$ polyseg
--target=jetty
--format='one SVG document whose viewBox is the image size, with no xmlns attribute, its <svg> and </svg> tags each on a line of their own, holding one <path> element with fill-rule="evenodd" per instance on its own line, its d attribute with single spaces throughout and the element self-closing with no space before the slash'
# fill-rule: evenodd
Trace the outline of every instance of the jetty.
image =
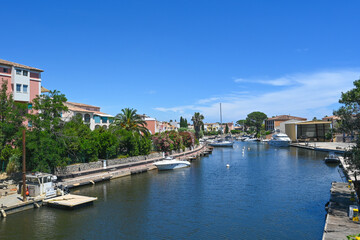
<svg viewBox="0 0 360 240">
<path fill-rule="evenodd" d="M 360 222 L 355 222 L 351 220 L 348 216 L 350 205 L 359 205 L 359 200 L 353 188 L 352 184 L 340 182 L 333 182 L 331 187 L 330 194 L 330 200 L 326 208 L 327 212 L 323 236 L 322 240 L 329 240 L 346 239 L 346 236 L 360 234 Z M 354 183 L 357 181 L 356 176 L 356 172 L 351 169 L 349 164 L 346 161 L 344 157 L 339 157 L 342 168 L 343 166 L 343 171 L 347 178 Z"/>
<path fill-rule="evenodd" d="M 60 208 L 72 209 L 83 206 L 92 204 L 92 203 L 99 198 L 95 197 L 91 197 L 76 195 L 71 194 L 67 194 L 67 195 L 57 197 L 49 199 L 43 201 L 43 204 L 51 207 Z"/>
<path fill-rule="evenodd" d="M 333 240 L 346 239 L 346 236 L 352 235 L 356 235 L 360 233 L 360 223 L 352 221 L 348 216 L 349 208 L 350 205 L 357 205 L 356 200 L 351 202 L 351 191 L 349 188 L 347 183 L 333 182 L 330 192 L 331 192 L 330 200 L 327 209 L 327 213 L 324 231 L 322 240 Z"/>
</svg>

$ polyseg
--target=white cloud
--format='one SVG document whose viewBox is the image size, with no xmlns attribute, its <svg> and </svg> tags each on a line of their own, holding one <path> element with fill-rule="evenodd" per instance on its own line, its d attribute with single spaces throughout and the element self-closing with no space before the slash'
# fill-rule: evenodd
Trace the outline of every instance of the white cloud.
<svg viewBox="0 0 360 240">
<path fill-rule="evenodd" d="M 204 104 L 212 102 L 217 101 L 221 98 L 218 97 L 214 97 L 210 98 L 197 100 L 199 101 L 196 103 L 200 104 Z"/>
<path fill-rule="evenodd" d="M 283 77 L 275 79 L 256 79 L 250 80 L 252 79 L 247 79 L 239 78 L 234 80 L 235 83 L 254 83 L 270 85 L 277 86 L 286 86 L 291 85 L 296 83 L 296 80 L 291 76 L 287 76 Z"/>
<path fill-rule="evenodd" d="M 333 110 L 331 105 L 336 104 L 341 96 L 341 92 L 345 92 L 353 88 L 353 81 L 360 78 L 360 70 L 355 70 L 322 71 L 314 73 L 302 74 L 294 74 L 271 80 L 257 80 L 258 83 L 264 83 L 279 86 L 284 86 L 281 90 L 269 91 L 265 93 L 253 93 L 249 95 L 243 92 L 236 93 L 233 92 L 220 97 L 216 96 L 199 100 L 196 105 L 181 106 L 169 108 L 156 108 L 156 110 L 167 112 L 168 111 L 176 112 L 180 114 L 190 114 L 197 110 L 205 116 L 205 122 L 214 121 L 219 121 L 219 102 L 222 102 L 223 117 L 224 121 L 235 121 L 239 119 L 245 118 L 248 113 L 255 111 L 261 111 L 265 113 L 269 116 L 287 114 L 303 117 L 310 119 L 315 116 L 322 117 L 325 115 L 331 115 Z M 239 80 L 245 82 L 248 80 Z"/>
</svg>

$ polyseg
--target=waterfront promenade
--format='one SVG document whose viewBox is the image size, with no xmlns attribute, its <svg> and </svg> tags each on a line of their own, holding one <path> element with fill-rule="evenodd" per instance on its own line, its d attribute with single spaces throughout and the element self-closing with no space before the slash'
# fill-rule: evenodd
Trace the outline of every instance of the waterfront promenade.
<svg viewBox="0 0 360 240">
<path fill-rule="evenodd" d="M 360 234 L 360 222 L 354 222 L 348 217 L 349 207 L 351 205 L 358 205 L 359 200 L 357 196 L 354 195 L 354 199 L 352 199 L 351 191 L 355 194 L 353 187 L 349 188 L 349 183 L 333 182 L 331 187 L 330 194 L 330 200 L 327 209 L 327 213 L 325 225 L 324 229 L 323 240 L 330 240 L 345 239 L 346 236 L 351 235 Z M 357 180 L 354 173 L 349 164 L 345 161 L 344 157 L 339 157 L 343 171 L 347 178 L 348 179 L 354 182 Z"/>
<path fill-rule="evenodd" d="M 343 153 L 347 150 L 351 149 L 355 144 L 355 143 L 334 142 L 301 142 L 297 143 L 295 142 L 290 144 L 292 145 L 290 146 L 297 147 L 312 150 L 330 152 Z"/>
<path fill-rule="evenodd" d="M 331 193 L 330 200 L 328 206 L 328 211 L 325 224 L 323 237 L 322 240 L 334 240 L 345 239 L 349 235 L 356 235 L 360 233 L 360 223 L 352 221 L 348 216 L 349 206 L 352 205 L 357 205 L 356 201 L 351 201 L 351 191 L 348 187 L 348 183 L 333 182 L 330 192 Z"/>
</svg>

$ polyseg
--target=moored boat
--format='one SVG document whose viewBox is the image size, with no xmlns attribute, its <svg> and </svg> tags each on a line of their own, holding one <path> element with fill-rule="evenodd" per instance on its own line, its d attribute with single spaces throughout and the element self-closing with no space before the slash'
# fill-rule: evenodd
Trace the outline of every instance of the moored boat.
<svg viewBox="0 0 360 240">
<path fill-rule="evenodd" d="M 233 147 L 233 144 L 235 144 L 231 141 L 222 140 L 218 140 L 216 141 L 215 141 L 211 143 L 207 144 L 210 146 L 215 147 Z"/>
<path fill-rule="evenodd" d="M 291 140 L 286 134 L 282 133 L 278 133 L 273 135 L 270 141 L 268 141 L 268 144 L 275 146 L 284 147 L 290 146 Z"/>
<path fill-rule="evenodd" d="M 155 165 L 158 169 L 159 170 L 170 170 L 177 169 L 191 166 L 189 161 L 177 160 L 170 157 L 166 157 L 165 159 L 154 163 L 152 164 Z"/>
<path fill-rule="evenodd" d="M 336 155 L 334 154 L 336 153 L 330 152 L 332 153 L 328 153 L 330 154 L 324 158 L 325 163 L 331 163 L 329 164 L 336 163 L 340 163 L 340 160 L 338 156 Z"/>
</svg>

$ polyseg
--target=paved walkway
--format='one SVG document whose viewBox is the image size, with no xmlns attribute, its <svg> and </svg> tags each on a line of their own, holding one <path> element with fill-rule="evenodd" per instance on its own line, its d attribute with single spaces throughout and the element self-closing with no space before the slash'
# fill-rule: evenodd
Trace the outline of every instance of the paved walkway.
<svg viewBox="0 0 360 240">
<path fill-rule="evenodd" d="M 152 164 L 155 162 L 164 159 L 162 158 L 154 158 L 141 161 L 114 165 L 108 167 L 77 172 L 72 174 L 68 174 L 69 176 L 73 175 L 74 177 L 65 178 L 59 184 L 70 188 L 88 184 L 93 184 L 96 182 L 130 175 L 133 173 L 150 171 L 157 168 Z M 170 155 L 175 158 L 184 159 L 191 156 L 198 155 L 207 148 L 201 145 L 199 147 L 193 150 L 187 152 Z"/>
<path fill-rule="evenodd" d="M 338 152 L 342 153 L 350 149 L 354 146 L 355 146 L 355 143 L 332 142 L 331 142 L 301 142 L 297 143 L 292 143 L 291 146 L 309 149 L 314 150 L 322 151 L 326 151 L 331 152 L 331 151 Z"/>
<path fill-rule="evenodd" d="M 335 240 L 346 239 L 346 236 L 351 235 L 360 234 L 360 222 L 353 222 L 348 216 L 348 210 L 350 205 L 358 205 L 350 200 L 351 194 L 350 190 L 348 187 L 348 183 L 333 182 L 332 184 L 330 201 L 328 207 L 328 213 L 326 219 L 323 237 L 322 240 Z"/>
</svg>

